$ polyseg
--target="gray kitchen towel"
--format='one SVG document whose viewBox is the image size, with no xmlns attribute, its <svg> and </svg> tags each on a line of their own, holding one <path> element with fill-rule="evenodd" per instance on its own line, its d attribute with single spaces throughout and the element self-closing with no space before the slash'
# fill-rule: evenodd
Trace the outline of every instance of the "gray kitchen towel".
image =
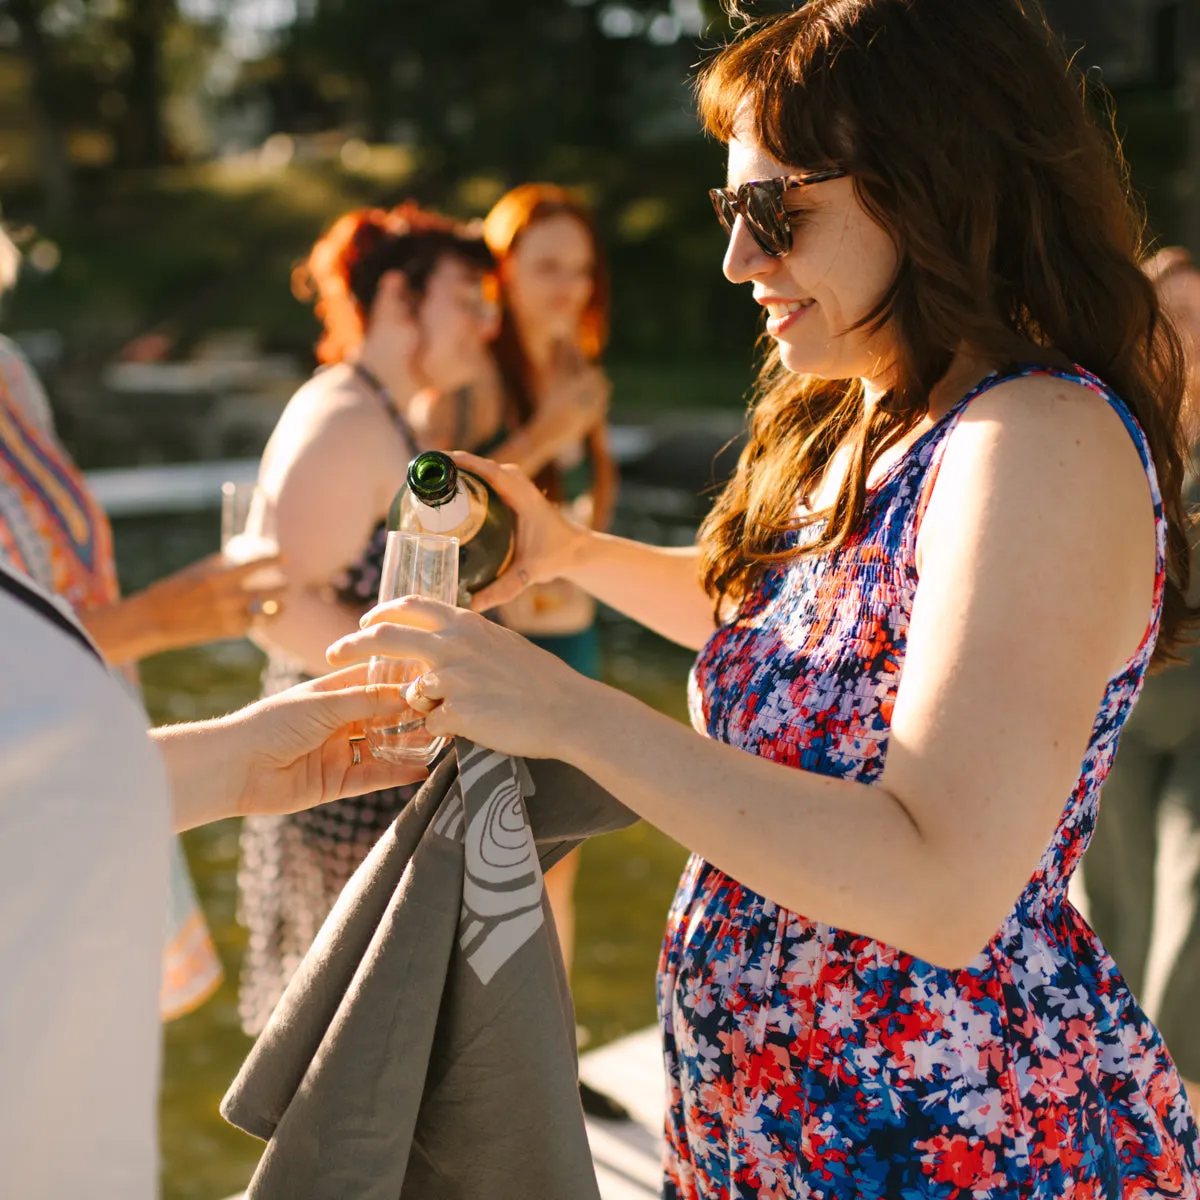
<svg viewBox="0 0 1200 1200">
<path fill-rule="evenodd" d="M 348 885 L 221 1104 L 226 1120 L 268 1143 L 246 1195 L 251 1200 L 599 1200 L 577 1091 L 574 1013 L 543 883 L 543 872 L 584 838 L 628 826 L 637 818 L 585 775 L 558 761 L 512 759 L 460 739 L 366 859 Z"/>
</svg>

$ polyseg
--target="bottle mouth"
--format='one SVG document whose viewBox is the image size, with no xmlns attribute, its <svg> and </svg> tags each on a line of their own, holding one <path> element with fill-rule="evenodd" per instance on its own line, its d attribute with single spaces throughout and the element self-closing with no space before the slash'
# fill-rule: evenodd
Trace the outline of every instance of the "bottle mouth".
<svg viewBox="0 0 1200 1200">
<path fill-rule="evenodd" d="M 457 468 L 452 458 L 440 451 L 426 451 L 416 456 L 408 466 L 407 479 L 410 489 L 423 503 L 434 506 L 446 503 L 457 493 Z"/>
</svg>

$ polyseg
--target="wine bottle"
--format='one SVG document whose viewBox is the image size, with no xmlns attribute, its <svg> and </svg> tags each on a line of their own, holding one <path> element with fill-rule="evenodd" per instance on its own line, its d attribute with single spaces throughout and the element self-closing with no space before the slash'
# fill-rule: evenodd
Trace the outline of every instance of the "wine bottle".
<svg viewBox="0 0 1200 1200">
<path fill-rule="evenodd" d="M 515 550 L 515 519 L 511 510 L 488 483 L 478 476 L 459 467 L 450 456 L 437 450 L 419 453 L 408 465 L 405 485 L 398 491 L 389 512 L 387 529 L 456 537 L 459 541 L 459 582 L 460 604 L 468 605 L 470 596 L 487 586 L 509 566 Z"/>
</svg>

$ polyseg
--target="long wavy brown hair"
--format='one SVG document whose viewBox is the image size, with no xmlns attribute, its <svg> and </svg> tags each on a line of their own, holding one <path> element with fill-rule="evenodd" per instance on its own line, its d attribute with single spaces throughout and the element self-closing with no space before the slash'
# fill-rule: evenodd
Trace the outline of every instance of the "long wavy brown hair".
<svg viewBox="0 0 1200 1200">
<path fill-rule="evenodd" d="M 795 554 L 833 551 L 861 525 L 871 465 L 926 416 L 931 391 L 963 347 L 998 367 L 1019 362 L 1078 364 L 1102 379 L 1127 403 L 1148 438 L 1168 519 L 1168 580 L 1155 662 L 1168 661 L 1192 614 L 1186 603 L 1189 545 L 1181 494 L 1187 446 L 1181 423 L 1186 379 L 1181 346 L 1140 266 L 1145 224 L 1132 195 L 1107 104 L 1096 105 L 1033 0 L 811 0 L 791 13 L 750 24 L 703 68 L 698 85 L 699 110 L 707 130 L 726 143 L 743 120 L 774 159 L 804 169 L 837 164 L 849 169 L 859 202 L 893 238 L 901 259 L 891 287 L 858 326 L 873 330 L 889 325 L 897 348 L 893 388 L 867 416 L 859 382 L 792 375 L 772 344 L 765 355 L 752 408 L 748 445 L 700 533 L 702 580 L 719 609 L 746 594 L 767 565 Z M 797 498 L 814 492 L 835 449 L 849 444 L 852 464 L 829 511 L 797 518 Z M 781 551 L 784 533 L 824 520 L 805 550 Z"/>
<path fill-rule="evenodd" d="M 497 201 L 483 221 L 483 235 L 496 261 L 501 304 L 501 326 L 492 346 L 511 410 L 512 423 L 519 427 L 533 418 L 536 392 L 532 366 L 522 340 L 504 281 L 504 265 L 523 235 L 535 224 L 564 214 L 572 218 L 587 232 L 593 251 L 592 291 L 580 318 L 577 341 L 579 351 L 589 362 L 599 359 L 607 343 L 609 331 L 610 287 L 609 273 L 596 224 L 583 200 L 570 190 L 555 184 L 531 182 L 512 188 Z M 601 430 L 588 437 L 587 450 L 593 470 L 593 510 L 598 528 L 606 527 L 615 497 L 611 492 L 610 452 Z M 540 487 L 552 500 L 561 500 L 564 494 L 560 470 L 552 463 L 536 479 Z"/>
</svg>

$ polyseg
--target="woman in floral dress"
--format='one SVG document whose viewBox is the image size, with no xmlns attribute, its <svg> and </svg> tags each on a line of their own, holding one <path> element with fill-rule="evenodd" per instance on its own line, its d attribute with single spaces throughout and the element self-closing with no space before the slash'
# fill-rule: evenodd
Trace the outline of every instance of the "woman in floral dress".
<svg viewBox="0 0 1200 1200">
<path fill-rule="evenodd" d="M 666 1200 L 912 1200 L 936 1197 L 1138 1200 L 1200 1196 L 1199 1134 L 1174 1065 L 1101 943 L 1067 899 L 1068 882 L 1087 844 L 1121 728 L 1151 666 L 1167 661 L 1192 615 L 1184 597 L 1189 557 L 1182 505 L 1184 369 L 1179 345 L 1138 265 L 1144 246 L 1117 160 L 1059 46 L 1026 0 L 816 0 L 749 29 L 707 67 L 699 90 L 702 119 L 728 146 L 728 185 L 712 195 L 730 238 L 723 269 L 765 308 L 768 352 L 745 452 L 691 552 L 654 548 L 570 526 L 517 473 L 468 458 L 517 508 L 521 541 L 512 571 L 476 600 L 489 606 L 544 578 L 566 577 L 655 630 L 701 651 L 690 681 L 694 733 L 470 614 L 416 599 L 394 603 L 330 652 L 339 665 L 379 652 L 424 659 L 427 672 L 410 693 L 436 734 L 458 733 L 506 752 L 568 760 L 693 851 L 669 916 L 658 986 L 669 1088 L 664 1189 Z"/>
</svg>

